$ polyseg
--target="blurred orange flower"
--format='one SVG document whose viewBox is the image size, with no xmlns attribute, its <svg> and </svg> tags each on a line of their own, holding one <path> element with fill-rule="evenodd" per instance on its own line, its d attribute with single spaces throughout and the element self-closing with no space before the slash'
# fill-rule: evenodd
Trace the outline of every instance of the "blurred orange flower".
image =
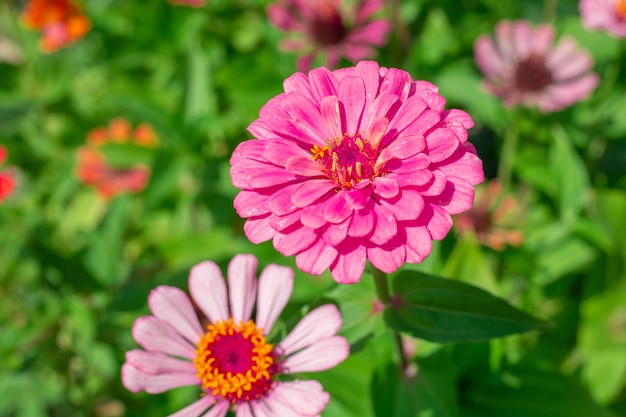
<svg viewBox="0 0 626 417">
<path fill-rule="evenodd" d="M 31 0 L 26 6 L 22 14 L 22 22 L 28 28 L 39 31 L 43 34 L 40 43 L 40 49 L 46 53 L 50 53 L 73 42 L 83 37 L 89 30 L 91 26 L 90 20 L 83 14 L 81 10 L 75 3 L 70 0 Z"/>
<path fill-rule="evenodd" d="M 8 170 L 0 170 L 0 204 L 14 192 L 16 188 L 16 182 L 14 174 Z M 2 146 L 0 146 L 0 165 L 7 159 L 8 155 L 8 151 Z"/>
<path fill-rule="evenodd" d="M 134 193 L 142 191 L 146 186 L 150 176 L 150 169 L 142 164 L 138 164 L 125 168 L 112 167 L 100 149 L 102 145 L 113 144 L 131 143 L 145 147 L 155 147 L 158 143 L 158 138 L 152 128 L 146 124 L 140 124 L 133 130 L 131 125 L 124 119 L 118 118 L 111 121 L 107 127 L 96 128 L 88 133 L 86 145 L 78 149 L 76 175 L 81 182 L 94 187 L 103 198 L 109 199 L 123 193 Z"/>
<path fill-rule="evenodd" d="M 472 232 L 476 235 L 480 243 L 498 251 L 504 250 L 507 245 L 514 246 L 519 246 L 523 243 L 524 237 L 523 232 L 516 227 L 523 214 L 523 208 L 517 199 L 510 195 L 504 194 L 500 182 L 492 179 L 489 183 L 477 186 L 475 190 L 475 199 L 473 207 L 464 213 L 455 216 L 455 227 L 457 234 L 461 235 Z"/>
</svg>

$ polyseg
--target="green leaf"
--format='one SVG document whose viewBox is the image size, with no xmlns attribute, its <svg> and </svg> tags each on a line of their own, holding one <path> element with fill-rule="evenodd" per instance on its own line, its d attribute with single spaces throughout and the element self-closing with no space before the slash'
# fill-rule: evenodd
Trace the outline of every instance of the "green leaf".
<svg viewBox="0 0 626 417">
<path fill-rule="evenodd" d="M 385 310 L 384 317 L 387 324 L 396 330 L 409 333 L 417 337 L 442 343 L 482 340 L 544 328 L 547 323 L 513 307 L 505 301 L 496 297 L 485 291 L 467 284 L 452 280 L 440 278 L 421 273 L 402 271 L 393 279 L 393 299 L 390 307 Z"/>
<path fill-rule="evenodd" d="M 616 417 L 614 414 L 602 408 L 593 401 L 577 382 L 569 378 L 553 372 L 519 367 L 513 375 L 509 375 L 508 382 L 501 378 L 480 379 L 464 390 L 465 403 L 463 407 L 463 417 L 610 417 Z"/>
</svg>

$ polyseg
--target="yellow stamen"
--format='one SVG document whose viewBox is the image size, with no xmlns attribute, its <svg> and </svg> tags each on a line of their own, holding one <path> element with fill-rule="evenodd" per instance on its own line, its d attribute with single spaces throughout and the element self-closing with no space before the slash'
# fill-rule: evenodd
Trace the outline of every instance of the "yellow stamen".
<svg viewBox="0 0 626 417">
<path fill-rule="evenodd" d="M 328 150 L 328 146 L 319 147 L 318 145 L 313 145 L 313 146 L 310 150 L 310 151 L 313 155 L 313 160 L 315 161 L 319 159 L 324 157 L 325 152 L 329 151 Z"/>
</svg>

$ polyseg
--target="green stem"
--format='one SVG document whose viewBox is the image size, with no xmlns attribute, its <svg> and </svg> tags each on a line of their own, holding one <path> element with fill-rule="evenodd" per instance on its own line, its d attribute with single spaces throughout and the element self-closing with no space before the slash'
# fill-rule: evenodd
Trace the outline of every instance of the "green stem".
<svg viewBox="0 0 626 417">
<path fill-rule="evenodd" d="M 498 167 L 498 179 L 504 189 L 508 187 L 511 180 L 515 156 L 519 134 L 518 112 L 515 110 L 513 117 L 513 122 L 507 131 L 505 132 L 503 144 Z"/>
<path fill-rule="evenodd" d="M 372 267 L 373 276 L 377 295 L 379 300 L 386 306 L 388 306 L 390 302 L 390 295 L 388 283 L 388 279 L 387 275 L 383 272 L 374 267 Z"/>
</svg>

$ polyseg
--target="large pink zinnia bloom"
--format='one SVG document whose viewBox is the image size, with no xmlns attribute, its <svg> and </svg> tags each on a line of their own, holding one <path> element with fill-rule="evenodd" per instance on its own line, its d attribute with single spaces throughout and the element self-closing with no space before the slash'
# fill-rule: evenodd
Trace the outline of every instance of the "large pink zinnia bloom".
<svg viewBox="0 0 626 417">
<path fill-rule="evenodd" d="M 358 1 L 334 0 L 279 0 L 267 7 L 270 21 L 281 30 L 300 34 L 300 37 L 288 40 L 281 44 L 284 50 L 303 51 L 304 55 L 299 59 L 297 67 L 299 71 L 308 71 L 314 58 L 323 51 L 326 53 L 326 66 L 335 68 L 343 55 L 353 62 L 373 57 L 376 52 L 374 48 L 385 44 L 390 27 L 389 23 L 385 18 L 374 19 L 372 16 L 384 8 L 384 0 L 362 0 Z"/>
<path fill-rule="evenodd" d="M 579 4 L 579 8 L 584 26 L 589 29 L 594 30 L 604 30 L 615 37 L 621 38 L 626 37 L 626 0 L 581 0 Z"/>
<path fill-rule="evenodd" d="M 476 63 L 485 76 L 484 85 L 489 92 L 503 99 L 505 106 L 520 104 L 531 107 L 536 106 L 544 113 L 560 110 L 582 100 L 595 89 L 599 81 L 598 76 L 590 71 L 594 64 L 592 57 L 586 52 L 579 49 L 573 39 L 564 36 L 556 46 L 552 46 L 555 33 L 551 26 L 543 24 L 533 28 L 528 21 L 502 21 L 497 24 L 495 31 L 495 40 L 485 34 L 475 41 L 474 50 Z"/>
<path fill-rule="evenodd" d="M 430 253 L 433 239 L 442 239 L 452 226 L 451 214 L 461 213 L 471 207 L 474 193 L 473 186 L 483 180 L 482 164 L 471 144 L 467 142 L 467 129 L 473 126 L 472 117 L 460 110 L 444 110 L 445 100 L 434 85 L 424 81 L 413 81 L 409 73 L 401 70 L 381 68 L 376 62 L 363 61 L 354 67 L 331 71 L 323 67 L 313 70 L 307 75 L 296 73 L 284 81 L 285 92 L 270 100 L 260 111 L 260 118 L 250 125 L 249 130 L 257 139 L 243 142 L 233 151 L 231 173 L 233 185 L 242 189 L 233 202 L 237 213 L 247 219 L 243 230 L 254 244 L 273 239 L 274 247 L 284 255 L 296 255 L 297 266 L 308 273 L 319 274 L 329 267 L 336 282 L 351 283 L 359 281 L 367 259 L 380 270 L 390 274 L 406 262 L 419 263 Z"/>
<path fill-rule="evenodd" d="M 201 263 L 192 268 L 189 279 L 189 289 L 196 304 L 209 321 L 204 331 L 188 296 L 178 288 L 162 285 L 151 292 L 148 302 L 153 315 L 138 318 L 133 327 L 133 337 L 146 350 L 130 350 L 122 369 L 122 380 L 125 387 L 133 392 L 160 393 L 180 386 L 199 385 L 203 391 L 201 398 L 169 417 L 224 417 L 229 408 L 236 410 L 236 417 L 252 417 L 319 416 L 326 406 L 329 396 L 318 381 L 280 381 L 276 378 L 282 374 L 319 371 L 328 369 L 343 361 L 349 355 L 349 346 L 345 338 L 336 335 L 342 324 L 341 316 L 335 305 L 323 305 L 308 313 L 284 339 L 275 346 L 267 342 L 267 335 L 289 299 L 293 286 L 293 270 L 272 264 L 264 269 L 257 283 L 256 272 L 258 262 L 253 255 L 236 255 L 228 266 L 228 288 L 217 264 L 209 261 Z M 256 300 L 256 316 L 251 319 Z"/>
</svg>

